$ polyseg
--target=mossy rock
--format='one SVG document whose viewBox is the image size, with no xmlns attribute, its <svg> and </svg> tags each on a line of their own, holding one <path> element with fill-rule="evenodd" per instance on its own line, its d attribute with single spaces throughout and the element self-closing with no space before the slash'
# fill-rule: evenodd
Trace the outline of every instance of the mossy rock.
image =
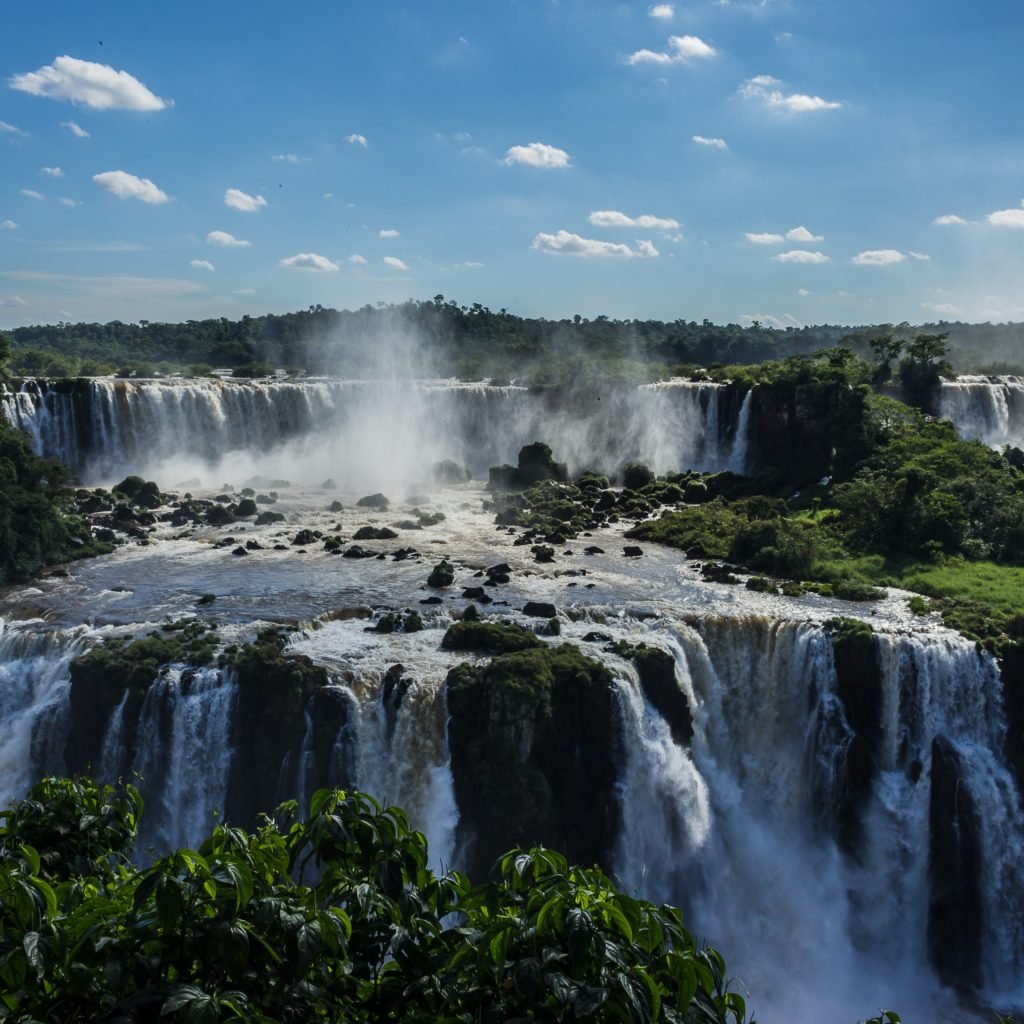
<svg viewBox="0 0 1024 1024">
<path fill-rule="evenodd" d="M 434 588 L 441 588 L 449 586 L 454 582 L 454 567 L 448 560 L 444 559 L 436 565 L 435 565 L 427 580 L 427 585 Z"/>
<path fill-rule="evenodd" d="M 378 528 L 370 526 L 363 526 L 358 529 L 353 536 L 353 540 L 384 540 L 397 538 L 398 534 L 393 530 L 386 527 L 382 527 Z"/>
<path fill-rule="evenodd" d="M 494 654 L 501 654 L 543 647 L 542 641 L 531 631 L 513 623 L 480 621 L 475 619 L 465 620 L 455 623 L 446 631 L 441 645 L 443 649 L 461 651 L 476 651 Z"/>
</svg>

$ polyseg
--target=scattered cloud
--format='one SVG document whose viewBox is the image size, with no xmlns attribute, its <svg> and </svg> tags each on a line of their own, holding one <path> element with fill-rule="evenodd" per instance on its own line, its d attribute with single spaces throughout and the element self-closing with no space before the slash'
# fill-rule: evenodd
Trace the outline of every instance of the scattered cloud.
<svg viewBox="0 0 1024 1024">
<path fill-rule="evenodd" d="M 485 263 L 478 261 L 465 261 L 454 265 L 455 269 L 465 268 L 466 269 L 481 269 L 485 267 Z"/>
<path fill-rule="evenodd" d="M 348 257 L 348 262 L 349 262 L 355 265 L 366 265 L 368 261 L 366 258 L 359 254 L 354 254 Z"/>
<path fill-rule="evenodd" d="M 12 76 L 7 81 L 12 89 L 38 96 L 85 105 L 97 109 L 117 109 L 139 111 L 159 111 L 174 104 L 159 97 L 128 72 L 116 70 L 108 65 L 81 60 L 65 55 L 57 57 L 51 65 L 44 66 L 36 71 Z"/>
<path fill-rule="evenodd" d="M 786 252 L 780 253 L 772 257 L 774 261 L 785 263 L 810 264 L 821 264 L 829 262 L 829 257 L 819 251 L 795 250 L 791 250 Z"/>
<path fill-rule="evenodd" d="M 256 294 L 255 289 L 251 288 L 240 288 L 234 290 L 234 293 L 240 295 L 252 295 Z"/>
<path fill-rule="evenodd" d="M 774 233 L 764 232 L 760 233 L 748 232 L 744 234 L 748 241 L 754 244 L 761 245 L 774 245 L 783 243 L 785 240 L 784 236 Z"/>
<path fill-rule="evenodd" d="M 969 222 L 958 215 L 952 214 L 937 216 L 932 222 L 933 225 L 941 226 L 958 225 L 965 225 Z"/>
<path fill-rule="evenodd" d="M 210 261 L 199 259 L 194 259 L 190 261 L 190 266 L 197 269 L 201 269 L 212 272 L 215 271 L 215 267 Z"/>
<path fill-rule="evenodd" d="M 0 222 L 0 230 L 14 230 L 18 228 L 18 224 L 12 220 L 7 219 Z"/>
<path fill-rule="evenodd" d="M 339 266 L 323 256 L 315 253 L 299 253 L 294 256 L 280 260 L 282 266 L 313 272 L 324 272 L 339 271 Z"/>
<path fill-rule="evenodd" d="M 261 195 L 252 195 L 237 189 L 229 188 L 225 191 L 224 200 L 225 205 L 243 212 L 255 212 L 267 206 L 267 200 Z"/>
<path fill-rule="evenodd" d="M 916 251 L 908 250 L 906 254 L 915 260 L 920 261 L 930 261 L 930 256 Z"/>
<path fill-rule="evenodd" d="M 699 37 L 691 35 L 669 37 L 668 42 L 670 52 L 656 51 L 645 49 L 638 50 L 628 56 L 625 62 L 632 66 L 643 64 L 667 65 L 688 62 L 692 59 L 705 59 L 717 56 L 717 50 Z"/>
<path fill-rule="evenodd" d="M 740 88 L 740 95 L 748 99 L 759 100 L 770 108 L 793 113 L 804 113 L 824 110 L 839 109 L 843 104 L 838 101 L 829 101 L 817 96 L 797 93 L 786 95 L 779 87 L 781 81 L 769 75 L 761 75 L 747 80 Z"/>
<path fill-rule="evenodd" d="M 786 235 L 786 239 L 790 241 L 801 242 L 807 243 L 824 241 L 824 236 L 819 235 L 815 235 L 804 226 L 798 226 L 787 231 Z"/>
<path fill-rule="evenodd" d="M 45 196 L 41 193 L 32 189 L 23 188 L 19 190 L 19 194 L 25 197 L 38 201 L 44 200 Z"/>
<path fill-rule="evenodd" d="M 231 234 L 222 230 L 212 230 L 207 235 L 207 243 L 224 247 L 248 247 L 251 243 L 246 240 L 242 240 L 237 238 Z"/>
<path fill-rule="evenodd" d="M 134 198 L 148 204 L 158 205 L 168 202 L 170 197 L 151 181 L 120 170 L 116 170 L 93 175 L 93 181 L 101 188 L 122 199 Z"/>
<path fill-rule="evenodd" d="M 871 250 L 863 251 L 853 258 L 853 264 L 861 266 L 883 266 L 903 262 L 907 258 L 905 254 L 893 249 L 883 249 L 881 250 Z"/>
<path fill-rule="evenodd" d="M 663 218 L 648 214 L 632 217 L 619 211 L 594 211 L 589 214 L 588 220 L 591 225 L 602 227 L 622 227 L 664 230 L 676 230 L 681 226 L 675 218 Z"/>
<path fill-rule="evenodd" d="M 960 316 L 964 315 L 964 310 L 956 305 L 948 303 L 921 303 L 921 308 L 937 313 L 944 316 Z"/>
<path fill-rule="evenodd" d="M 808 297 L 813 294 L 811 291 L 805 288 L 801 288 L 797 290 L 796 294 L 801 297 Z"/>
<path fill-rule="evenodd" d="M 90 138 L 91 136 L 89 132 L 73 121 L 67 121 L 65 122 L 61 122 L 61 126 L 67 128 L 76 138 Z"/>
<path fill-rule="evenodd" d="M 583 257 L 605 257 L 638 258 L 657 257 L 659 253 L 650 241 L 638 241 L 636 250 L 625 244 L 585 238 L 561 229 L 556 234 L 538 233 L 531 243 L 531 248 L 554 255 L 569 255 Z"/>
<path fill-rule="evenodd" d="M 0 307 L 23 307 L 27 305 L 26 301 L 19 296 L 15 295 L 0 295 Z"/>
<path fill-rule="evenodd" d="M 279 162 L 286 162 L 296 164 L 303 162 L 307 159 L 299 156 L 294 153 L 283 153 L 273 155 L 271 160 Z"/>
<path fill-rule="evenodd" d="M 700 135 L 692 135 L 692 141 L 696 144 L 715 149 L 724 150 L 728 148 L 726 141 L 719 137 L 707 137 Z"/>
<path fill-rule="evenodd" d="M 570 157 L 567 152 L 559 148 L 538 142 L 532 142 L 524 146 L 519 145 L 510 147 L 507 152 L 503 162 L 507 165 L 521 164 L 539 168 L 556 169 L 570 167 Z"/>
<path fill-rule="evenodd" d="M 996 211 L 987 215 L 986 219 L 988 223 L 994 226 L 1024 229 L 1024 201 L 1022 201 L 1022 208 L 1013 208 L 1004 210 Z"/>
<path fill-rule="evenodd" d="M 391 256 L 387 256 L 382 259 L 383 264 L 390 268 L 402 271 L 406 271 L 409 269 L 406 263 L 399 258 Z"/>
<path fill-rule="evenodd" d="M 11 134 L 16 136 L 27 137 L 27 133 L 14 125 L 4 121 L 0 121 L 0 134 Z"/>
<path fill-rule="evenodd" d="M 80 201 L 67 197 L 61 197 L 59 200 L 60 204 L 69 207 L 76 207 L 81 205 Z"/>
<path fill-rule="evenodd" d="M 45 166 L 41 168 L 40 173 L 46 176 L 54 178 L 60 178 L 64 177 L 64 171 L 58 166 Z"/>
<path fill-rule="evenodd" d="M 365 148 L 368 144 L 366 137 L 364 135 L 357 133 L 353 133 L 345 136 L 345 141 L 350 144 L 360 145 Z"/>
<path fill-rule="evenodd" d="M 669 20 L 673 18 L 675 12 L 673 4 L 667 3 L 653 5 L 649 10 L 649 16 L 656 19 Z"/>
<path fill-rule="evenodd" d="M 400 231 L 393 229 L 380 229 L 377 236 L 382 239 L 392 239 L 400 236 Z"/>
</svg>

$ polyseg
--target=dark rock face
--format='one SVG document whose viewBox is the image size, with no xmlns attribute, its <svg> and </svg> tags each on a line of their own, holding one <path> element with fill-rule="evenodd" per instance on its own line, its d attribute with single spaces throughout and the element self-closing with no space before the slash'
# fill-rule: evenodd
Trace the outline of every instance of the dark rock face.
<svg viewBox="0 0 1024 1024">
<path fill-rule="evenodd" d="M 812 384 L 790 388 L 761 384 L 754 394 L 749 436 L 751 441 L 749 463 L 760 472 L 768 472 L 799 485 L 819 480 L 831 472 L 833 440 L 830 417 L 830 406 L 835 400 L 835 388 Z"/>
<path fill-rule="evenodd" d="M 1007 724 L 1006 757 L 1016 777 L 1018 791 L 1024 794 L 1024 640 L 1005 647 L 1000 660 L 1000 671 L 1003 688 L 1003 698 Z"/>
<path fill-rule="evenodd" d="M 669 726 L 674 740 L 678 745 L 688 745 L 693 736 L 693 719 L 686 694 L 680 689 L 676 679 L 674 657 L 659 648 L 640 645 L 628 655 L 636 666 L 644 694 Z"/>
<path fill-rule="evenodd" d="M 963 783 L 961 755 L 945 736 L 937 736 L 932 745 L 929 862 L 930 893 L 928 931 L 929 956 L 943 980 L 960 987 L 973 988 L 981 982 L 980 954 L 983 929 L 981 891 L 982 852 L 980 846 L 980 824 L 974 797 Z"/>
<path fill-rule="evenodd" d="M 881 723 L 882 682 L 874 635 L 866 628 L 862 630 L 845 630 L 836 635 L 833 642 L 834 660 L 837 677 L 837 693 L 842 703 L 847 724 L 854 734 L 847 747 L 845 769 L 839 793 L 833 795 L 836 806 L 821 809 L 825 816 L 831 818 L 838 842 L 845 851 L 855 855 L 862 834 L 863 814 L 877 770 L 877 758 L 882 735 Z"/>
<path fill-rule="evenodd" d="M 352 744 L 344 744 L 344 731 L 348 728 L 352 713 L 351 698 L 340 687 L 324 686 L 314 692 L 309 704 L 309 718 L 312 725 L 312 775 L 308 789 L 311 791 L 329 784 L 344 788 L 351 786 L 355 777 L 354 766 L 351 762 Z"/>
<path fill-rule="evenodd" d="M 471 878 L 484 879 L 498 856 L 512 846 L 541 844 L 562 850 L 574 862 L 608 865 L 619 816 L 615 793 L 616 766 L 621 746 L 620 727 L 611 676 L 601 664 L 585 657 L 571 644 L 504 655 L 483 666 L 461 665 L 451 671 L 446 682 L 449 716 L 449 740 L 456 798 L 460 811 L 458 840 Z"/>
<path fill-rule="evenodd" d="M 567 466 L 554 461 L 550 447 L 542 442 L 535 442 L 521 448 L 518 457 L 518 464 L 516 468 L 506 465 L 490 468 L 488 486 L 490 490 L 508 491 L 525 489 L 546 480 L 567 482 L 569 478 Z"/>
<path fill-rule="evenodd" d="M 231 822 L 250 828 L 254 826 L 260 813 L 298 792 L 299 753 L 306 727 L 304 710 L 309 699 L 327 683 L 326 671 L 304 656 L 287 656 L 274 643 L 261 643 L 244 648 L 239 654 L 235 667 L 238 680 L 238 702 L 233 720 L 232 739 L 234 750 L 229 776 L 225 814 Z"/>
<path fill-rule="evenodd" d="M 367 507 L 387 511 L 389 507 L 389 500 L 382 493 L 378 492 L 371 495 L 364 496 L 357 501 L 357 506 L 362 507 Z"/>
</svg>

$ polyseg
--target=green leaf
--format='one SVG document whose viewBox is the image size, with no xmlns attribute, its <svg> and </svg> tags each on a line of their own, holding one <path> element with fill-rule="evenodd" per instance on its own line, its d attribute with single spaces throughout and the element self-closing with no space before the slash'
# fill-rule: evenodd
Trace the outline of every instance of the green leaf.
<svg viewBox="0 0 1024 1024">
<path fill-rule="evenodd" d="M 33 931 L 25 934 L 22 945 L 29 963 L 38 977 L 41 981 L 45 972 L 45 958 L 39 933 Z"/>
<path fill-rule="evenodd" d="M 34 847 L 23 844 L 19 848 L 23 856 L 28 863 L 30 875 L 36 876 L 39 874 L 41 861 L 38 852 Z"/>
<path fill-rule="evenodd" d="M 156 889 L 157 920 L 160 927 L 169 930 L 175 927 L 180 917 L 183 905 L 183 899 L 180 885 L 177 879 L 164 876 L 159 879 Z"/>
<path fill-rule="evenodd" d="M 204 997 L 205 993 L 198 987 L 186 984 L 180 984 L 174 989 L 164 1002 L 159 1015 L 164 1016 L 174 1013 L 187 1006 L 196 1000 Z"/>
<path fill-rule="evenodd" d="M 633 942 L 634 935 L 633 930 L 626 916 L 618 905 L 614 902 L 610 902 L 604 906 L 605 913 L 610 917 L 612 922 L 620 933 L 629 943 Z"/>
</svg>

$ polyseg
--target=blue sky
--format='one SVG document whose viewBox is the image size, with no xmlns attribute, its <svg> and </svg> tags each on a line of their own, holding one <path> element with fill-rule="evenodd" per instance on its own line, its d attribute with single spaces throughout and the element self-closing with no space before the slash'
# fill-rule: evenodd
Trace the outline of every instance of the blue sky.
<svg viewBox="0 0 1024 1024">
<path fill-rule="evenodd" d="M 288 311 L 314 304 L 343 307 L 443 295 L 528 315 L 687 319 L 780 324 L 1024 320 L 1024 130 L 1020 122 L 1024 9 L 1013 3 L 892 0 L 722 0 L 655 4 L 596 0 L 527 0 L 217 4 L 182 0 L 171 6 L 41 1 L 9 4 L 0 38 L 0 326 L 67 320 L 172 320 Z"/>
</svg>

